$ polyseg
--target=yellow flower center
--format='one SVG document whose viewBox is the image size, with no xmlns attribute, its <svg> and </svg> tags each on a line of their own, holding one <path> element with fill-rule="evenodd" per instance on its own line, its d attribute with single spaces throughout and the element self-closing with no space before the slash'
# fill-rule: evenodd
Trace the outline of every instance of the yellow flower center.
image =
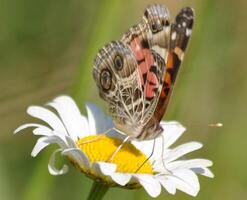
<svg viewBox="0 0 247 200">
<path fill-rule="evenodd" d="M 116 150 L 122 143 L 121 139 L 112 138 L 102 134 L 100 135 L 94 135 L 83 138 L 78 140 L 77 143 L 78 147 L 86 154 L 91 163 L 100 161 L 105 162 L 110 162 L 116 164 L 117 168 L 116 172 L 125 173 L 136 173 L 153 174 L 152 166 L 145 154 L 144 154 L 133 145 L 130 143 L 125 143 L 121 148 L 116 154 L 113 158 L 112 156 Z"/>
</svg>

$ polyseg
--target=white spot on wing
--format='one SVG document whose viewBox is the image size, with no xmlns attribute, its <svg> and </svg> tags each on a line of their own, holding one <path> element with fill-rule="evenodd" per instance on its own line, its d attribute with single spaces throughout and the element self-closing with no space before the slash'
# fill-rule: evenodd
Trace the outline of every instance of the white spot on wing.
<svg viewBox="0 0 247 200">
<path fill-rule="evenodd" d="M 171 36 L 171 39 L 173 40 L 177 39 L 176 38 L 177 33 L 175 32 L 173 32 Z"/>
<path fill-rule="evenodd" d="M 183 61 L 184 57 L 184 53 L 181 53 L 180 58 L 181 61 Z"/>
<path fill-rule="evenodd" d="M 186 36 L 190 36 L 192 32 L 192 30 L 187 28 L 186 31 Z"/>
<path fill-rule="evenodd" d="M 184 58 L 184 53 L 182 49 L 178 47 L 175 47 L 174 51 L 177 55 L 180 60 L 182 61 Z"/>
</svg>

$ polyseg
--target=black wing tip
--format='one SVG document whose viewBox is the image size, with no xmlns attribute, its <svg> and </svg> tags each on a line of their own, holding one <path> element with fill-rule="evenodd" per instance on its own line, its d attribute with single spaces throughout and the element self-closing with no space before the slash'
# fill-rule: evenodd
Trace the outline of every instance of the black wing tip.
<svg viewBox="0 0 247 200">
<path fill-rule="evenodd" d="M 189 7 L 185 7 L 181 9 L 180 14 L 184 15 L 182 16 L 189 18 L 187 19 L 191 19 L 194 18 L 195 12 L 193 8 Z"/>
<path fill-rule="evenodd" d="M 192 29 L 192 28 L 194 21 L 194 9 L 190 7 L 185 7 L 184 9 L 183 7 L 176 17 L 176 24 L 179 25 L 180 23 L 180 27 L 184 27 L 187 28 Z M 185 23 L 185 26 L 182 25 Z"/>
</svg>

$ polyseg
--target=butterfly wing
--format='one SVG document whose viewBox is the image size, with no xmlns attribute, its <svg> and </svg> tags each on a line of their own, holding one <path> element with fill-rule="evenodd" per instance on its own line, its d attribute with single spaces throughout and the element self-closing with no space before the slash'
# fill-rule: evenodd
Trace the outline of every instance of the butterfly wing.
<svg viewBox="0 0 247 200">
<path fill-rule="evenodd" d="M 170 17 L 169 12 L 165 6 L 155 4 L 147 7 L 144 14 L 142 21 L 138 24 L 130 28 L 128 32 L 123 36 L 122 40 L 130 49 L 135 57 L 137 62 L 137 66 L 139 81 L 142 91 L 141 95 L 144 106 L 142 111 L 138 113 L 141 120 L 141 122 L 139 125 L 141 129 L 138 134 L 135 134 L 136 138 L 145 138 L 148 131 L 146 126 L 152 117 L 156 108 L 162 88 L 163 82 L 163 75 L 165 70 L 165 66 L 166 58 L 168 54 L 168 49 L 170 33 Z M 159 131 L 155 129 L 160 129 L 159 125 L 157 122 L 152 128 L 152 132 Z"/>
<path fill-rule="evenodd" d="M 93 75 L 96 82 L 98 86 L 100 95 L 104 100 L 106 100 L 109 106 L 109 111 L 113 119 L 114 124 L 117 129 L 127 134 L 132 135 L 139 131 L 134 128 L 141 128 L 141 119 L 139 113 L 144 109 L 144 105 L 142 99 L 142 90 L 139 79 L 138 74 L 137 66 L 137 62 L 132 52 L 123 42 L 119 41 L 113 41 L 104 46 L 98 53 L 95 59 L 94 64 Z"/>
<path fill-rule="evenodd" d="M 145 11 L 144 16 L 140 23 L 132 27 L 126 32 L 121 40 L 109 43 L 100 50 L 95 59 L 93 74 L 99 89 L 100 96 L 108 102 L 111 115 L 116 128 L 132 137 L 140 140 L 154 138 L 162 131 L 159 123 L 166 110 L 167 106 L 180 64 L 182 60 L 184 51 L 187 45 L 193 23 L 193 11 L 188 8 L 182 10 L 178 15 L 174 24 L 170 25 L 168 9 L 161 5 L 150 5 Z"/>
<path fill-rule="evenodd" d="M 153 117 L 154 117 L 156 121 L 160 121 L 164 115 L 167 108 L 174 84 L 182 61 L 184 57 L 184 53 L 186 49 L 190 36 L 191 36 L 194 19 L 194 12 L 192 8 L 186 7 L 181 10 L 177 16 L 175 22 L 171 25 L 170 38 L 169 47 L 169 51 L 167 59 L 166 68 L 165 72 L 163 76 L 163 82 L 162 89 L 156 109 Z"/>
</svg>

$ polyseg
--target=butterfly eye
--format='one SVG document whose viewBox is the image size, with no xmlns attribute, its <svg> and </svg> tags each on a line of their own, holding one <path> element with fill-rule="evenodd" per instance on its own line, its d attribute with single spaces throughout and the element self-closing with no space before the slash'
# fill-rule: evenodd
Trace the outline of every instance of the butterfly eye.
<svg viewBox="0 0 247 200">
<path fill-rule="evenodd" d="M 117 70 L 121 70 L 123 67 L 123 59 L 120 55 L 116 55 L 114 59 L 114 65 Z"/>
<path fill-rule="evenodd" d="M 105 69 L 101 72 L 100 79 L 100 83 L 103 89 L 108 90 L 111 88 L 112 80 L 111 72 L 107 69 Z"/>
</svg>

